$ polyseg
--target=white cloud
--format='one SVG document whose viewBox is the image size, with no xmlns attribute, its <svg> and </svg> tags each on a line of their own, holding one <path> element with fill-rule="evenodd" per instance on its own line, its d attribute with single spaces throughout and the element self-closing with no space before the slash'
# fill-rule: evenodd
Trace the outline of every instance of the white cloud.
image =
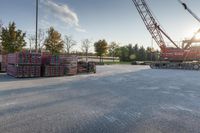
<svg viewBox="0 0 200 133">
<path fill-rule="evenodd" d="M 85 29 L 82 29 L 79 23 L 79 19 L 77 14 L 69 8 L 69 6 L 65 4 L 59 4 L 54 2 L 56 1 L 50 0 L 42 0 L 41 2 L 45 7 L 46 8 L 50 11 L 49 14 L 56 18 L 57 19 L 58 19 L 66 24 L 72 26 L 73 28 L 74 26 L 76 30 L 80 32 L 86 32 Z"/>
</svg>

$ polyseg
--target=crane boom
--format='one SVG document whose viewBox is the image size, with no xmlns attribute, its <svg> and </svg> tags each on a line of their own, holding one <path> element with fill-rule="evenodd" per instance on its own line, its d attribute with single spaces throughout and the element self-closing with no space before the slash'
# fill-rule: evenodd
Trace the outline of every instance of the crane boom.
<svg viewBox="0 0 200 133">
<path fill-rule="evenodd" d="M 185 10 L 187 10 L 196 20 L 200 22 L 200 18 L 188 7 L 186 3 L 185 3 L 180 0 L 178 0 L 183 6 Z"/>
<path fill-rule="evenodd" d="M 170 42 L 171 42 L 178 48 L 179 48 L 173 40 L 161 29 L 158 23 L 154 18 L 145 0 L 132 0 L 142 19 L 146 27 L 150 33 L 152 37 L 161 49 L 163 51 L 165 51 L 166 47 L 166 44 L 163 38 L 162 34 L 170 40 Z"/>
<path fill-rule="evenodd" d="M 199 32 L 200 34 L 200 29 L 196 32 L 195 33 L 191 39 L 190 40 L 186 40 L 182 42 L 187 44 L 186 45 L 184 48 L 184 49 L 188 49 L 192 44 L 194 42 L 198 42 L 200 41 L 196 39 L 196 36 Z M 200 22 L 200 18 L 188 7 L 186 3 L 185 3 L 180 0 L 178 0 L 183 6 L 185 10 L 186 10 L 199 22 Z"/>
</svg>

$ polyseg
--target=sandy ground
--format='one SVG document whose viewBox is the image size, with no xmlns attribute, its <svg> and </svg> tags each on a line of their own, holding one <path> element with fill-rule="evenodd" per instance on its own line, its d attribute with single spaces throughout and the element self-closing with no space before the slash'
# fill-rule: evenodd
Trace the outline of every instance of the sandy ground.
<svg viewBox="0 0 200 133">
<path fill-rule="evenodd" d="M 200 133 L 200 71 L 168 70 L 153 70 L 146 66 L 115 65 L 113 66 L 98 66 L 97 70 L 97 74 L 84 75 L 80 75 L 69 77 L 47 78 L 31 79 L 16 79 L 0 73 L 0 132 L 3 133 Z"/>
</svg>

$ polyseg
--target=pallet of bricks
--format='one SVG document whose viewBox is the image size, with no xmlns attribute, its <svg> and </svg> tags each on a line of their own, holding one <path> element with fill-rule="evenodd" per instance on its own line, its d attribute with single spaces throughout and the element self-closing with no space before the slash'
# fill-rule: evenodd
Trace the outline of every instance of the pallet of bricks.
<svg viewBox="0 0 200 133">
<path fill-rule="evenodd" d="M 27 51 L 22 51 L 24 52 L 20 52 L 9 54 L 7 56 L 7 74 L 17 78 L 21 78 L 36 77 L 40 77 L 41 75 L 41 55 L 37 53 L 31 53 Z"/>
<path fill-rule="evenodd" d="M 60 55 L 52 55 L 48 53 L 43 53 L 42 56 L 42 76 L 45 77 L 53 77 L 64 76 L 64 69 L 61 65 L 61 60 L 59 56 Z"/>
<path fill-rule="evenodd" d="M 74 56 L 57 55 L 51 55 L 47 53 L 43 53 L 42 56 L 42 76 L 45 77 L 57 77 L 61 76 L 76 75 L 77 73 L 77 58 Z"/>
<path fill-rule="evenodd" d="M 66 76 L 70 76 L 78 74 L 77 73 L 77 68 L 78 58 L 75 56 L 68 56 L 64 55 L 63 57 L 63 55 L 60 57 L 62 61 L 62 65 L 64 68 L 64 75 Z"/>
</svg>

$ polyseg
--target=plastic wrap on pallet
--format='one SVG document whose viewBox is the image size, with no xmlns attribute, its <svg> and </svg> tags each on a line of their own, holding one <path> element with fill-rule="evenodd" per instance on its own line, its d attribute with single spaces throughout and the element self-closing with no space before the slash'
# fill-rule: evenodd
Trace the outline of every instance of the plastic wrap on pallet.
<svg viewBox="0 0 200 133">
<path fill-rule="evenodd" d="M 40 65 L 41 63 L 41 55 L 37 53 L 23 52 L 18 52 L 16 53 L 8 54 L 7 57 L 7 63 L 10 64 L 27 64 L 31 65 L 29 64 Z"/>
</svg>

